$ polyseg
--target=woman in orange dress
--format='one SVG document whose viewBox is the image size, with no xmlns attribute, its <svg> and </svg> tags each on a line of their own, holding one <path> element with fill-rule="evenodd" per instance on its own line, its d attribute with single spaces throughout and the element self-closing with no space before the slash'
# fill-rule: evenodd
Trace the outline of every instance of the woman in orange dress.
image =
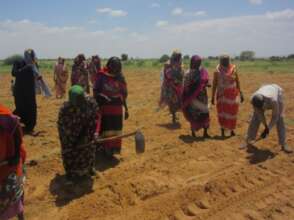
<svg viewBox="0 0 294 220">
<path fill-rule="evenodd" d="M 230 63 L 230 57 L 226 55 L 222 55 L 220 59 L 220 64 L 218 65 L 214 74 L 212 93 L 212 98 L 211 102 L 213 106 L 215 103 L 215 97 L 216 95 L 218 121 L 220 125 L 221 129 L 221 136 L 225 138 L 225 130 L 231 130 L 231 136 L 235 136 L 235 131 L 237 120 L 237 116 L 239 109 L 239 102 L 238 97 L 240 94 L 240 98 L 241 104 L 244 100 L 243 95 L 240 88 L 240 83 L 239 78 L 237 72 L 236 66 Z"/>
</svg>

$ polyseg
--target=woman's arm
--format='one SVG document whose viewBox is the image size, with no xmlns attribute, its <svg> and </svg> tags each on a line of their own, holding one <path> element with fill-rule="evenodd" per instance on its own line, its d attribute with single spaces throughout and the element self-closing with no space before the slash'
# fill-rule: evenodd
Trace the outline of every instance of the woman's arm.
<svg viewBox="0 0 294 220">
<path fill-rule="evenodd" d="M 123 105 L 125 109 L 125 119 L 126 121 L 129 117 L 129 112 L 128 111 L 127 100 L 125 99 L 124 98 Z"/>
<path fill-rule="evenodd" d="M 237 70 L 235 70 L 236 80 L 235 78 L 236 82 L 236 86 L 240 94 L 240 100 L 242 104 L 244 101 L 244 97 L 241 89 L 239 77 Z"/>
<path fill-rule="evenodd" d="M 53 76 L 54 82 L 58 81 L 57 80 L 57 67 L 55 64 L 54 69 L 54 71 Z"/>
</svg>

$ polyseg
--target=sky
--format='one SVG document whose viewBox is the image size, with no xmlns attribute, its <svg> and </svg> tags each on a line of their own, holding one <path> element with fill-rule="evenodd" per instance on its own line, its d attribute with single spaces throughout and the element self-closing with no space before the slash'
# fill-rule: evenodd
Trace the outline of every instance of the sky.
<svg viewBox="0 0 294 220">
<path fill-rule="evenodd" d="M 73 57 L 82 52 L 87 56 L 98 54 L 102 57 L 119 56 L 123 53 L 127 53 L 129 57 L 150 58 L 156 58 L 164 54 L 169 54 L 175 49 L 180 49 L 183 54 L 207 56 L 215 56 L 226 53 L 234 56 L 239 55 L 242 50 L 254 50 L 258 57 L 280 56 L 294 53 L 294 0 L 288 0 L 142 0 L 52 0 L 48 1 L 34 0 L 21 1 L 17 0 L 0 0 L 0 60 L 13 54 L 21 54 L 27 48 L 34 48 L 39 58 Z"/>
</svg>

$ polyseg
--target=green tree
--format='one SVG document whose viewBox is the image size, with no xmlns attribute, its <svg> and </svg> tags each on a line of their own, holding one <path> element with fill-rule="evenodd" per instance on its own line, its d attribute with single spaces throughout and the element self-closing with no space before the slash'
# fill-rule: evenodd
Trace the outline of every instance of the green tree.
<svg viewBox="0 0 294 220">
<path fill-rule="evenodd" d="M 15 61 L 20 60 L 22 59 L 22 55 L 16 54 L 11 56 L 10 56 L 4 59 L 3 62 L 5 65 L 12 65 Z"/>
<path fill-rule="evenodd" d="M 128 59 L 128 54 L 125 54 L 125 53 L 121 55 L 121 60 L 123 61 L 127 61 Z"/>
<path fill-rule="evenodd" d="M 159 60 L 160 63 L 164 63 L 168 61 L 169 60 L 169 56 L 166 54 L 165 54 L 161 56 Z"/>
<path fill-rule="evenodd" d="M 255 57 L 255 52 L 253 51 L 249 51 L 249 50 L 247 51 L 242 51 L 240 55 L 240 60 L 244 61 L 247 60 L 253 61 Z"/>
<path fill-rule="evenodd" d="M 183 59 L 185 60 L 189 60 L 190 58 L 191 57 L 187 54 L 185 55 L 184 55 Z"/>
</svg>

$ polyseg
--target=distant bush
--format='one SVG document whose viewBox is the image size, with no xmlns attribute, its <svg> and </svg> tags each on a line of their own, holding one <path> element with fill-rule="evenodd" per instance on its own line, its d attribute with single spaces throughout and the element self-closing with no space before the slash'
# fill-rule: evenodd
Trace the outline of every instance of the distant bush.
<svg viewBox="0 0 294 220">
<path fill-rule="evenodd" d="M 272 56 L 268 59 L 270 59 L 270 61 L 279 61 L 283 60 L 283 57 L 277 56 Z"/>
<path fill-rule="evenodd" d="M 125 54 L 125 53 L 121 55 L 121 60 L 123 61 L 127 61 L 128 59 L 128 54 Z"/>
<path fill-rule="evenodd" d="M 203 64 L 204 67 L 207 68 L 210 66 L 210 62 L 208 61 L 204 61 Z"/>
<path fill-rule="evenodd" d="M 145 61 L 141 59 L 139 60 L 138 61 L 137 59 L 136 64 L 138 67 L 143 67 L 141 66 L 145 65 Z"/>
<path fill-rule="evenodd" d="M 168 61 L 169 60 L 169 56 L 166 54 L 165 54 L 161 56 L 159 60 L 160 63 L 164 63 Z"/>
<path fill-rule="evenodd" d="M 294 54 L 290 54 L 290 56 L 289 54 L 287 58 L 290 59 L 294 59 Z"/>
<path fill-rule="evenodd" d="M 240 59 L 241 61 L 245 61 L 248 60 L 253 61 L 255 57 L 255 52 L 253 51 L 242 51 L 240 55 Z"/>
<path fill-rule="evenodd" d="M 130 59 L 124 62 L 125 67 L 126 66 L 130 66 L 133 65 L 135 61 L 132 59 Z"/>
<path fill-rule="evenodd" d="M 152 62 L 152 66 L 155 67 L 159 66 L 160 64 L 159 60 L 156 60 Z"/>
<path fill-rule="evenodd" d="M 185 60 L 189 60 L 190 58 L 190 56 L 188 55 L 184 55 L 183 59 Z"/>
<path fill-rule="evenodd" d="M 16 54 L 11 56 L 10 56 L 4 59 L 3 62 L 5 65 L 12 65 L 14 62 L 22 59 L 22 55 Z"/>
<path fill-rule="evenodd" d="M 208 56 L 208 59 L 211 60 L 216 60 L 220 58 L 217 56 Z"/>
</svg>

